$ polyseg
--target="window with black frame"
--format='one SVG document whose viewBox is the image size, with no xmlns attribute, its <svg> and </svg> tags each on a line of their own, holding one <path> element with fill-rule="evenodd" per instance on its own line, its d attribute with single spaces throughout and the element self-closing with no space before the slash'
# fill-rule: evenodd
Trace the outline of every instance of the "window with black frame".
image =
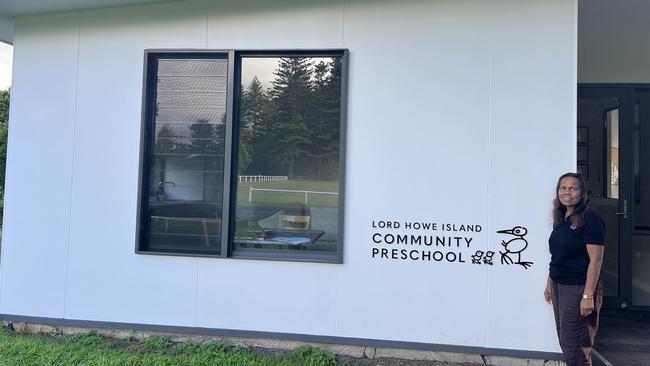
<svg viewBox="0 0 650 366">
<path fill-rule="evenodd" d="M 219 254 L 221 250 L 224 175 L 225 129 L 228 59 L 224 56 L 214 55 L 210 58 L 195 58 L 191 55 L 162 54 L 152 55 L 148 64 L 150 93 L 147 99 L 151 104 L 148 109 L 146 169 L 144 176 L 148 184 L 143 201 L 143 229 L 140 250 L 159 252 Z"/>
<path fill-rule="evenodd" d="M 237 189 L 235 213 L 234 248 L 235 252 L 283 252 L 300 251 L 305 255 L 323 256 L 336 255 L 339 247 L 340 142 L 341 127 L 342 56 L 276 56 L 278 55 L 242 54 L 239 60 L 241 83 L 239 98 Z"/>
<path fill-rule="evenodd" d="M 137 251 L 144 253 L 227 256 L 267 259 L 341 262 L 341 214 L 342 118 L 344 111 L 345 51 L 284 51 L 174 52 L 146 52 L 145 115 L 140 216 L 140 238 Z"/>
</svg>

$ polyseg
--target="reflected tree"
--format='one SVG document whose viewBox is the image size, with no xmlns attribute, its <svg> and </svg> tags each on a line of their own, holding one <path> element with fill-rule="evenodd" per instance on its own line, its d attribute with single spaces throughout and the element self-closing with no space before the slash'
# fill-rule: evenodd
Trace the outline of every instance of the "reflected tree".
<svg viewBox="0 0 650 366">
<path fill-rule="evenodd" d="M 274 107 L 273 116 L 275 125 L 272 134 L 275 142 L 271 149 L 272 156 L 277 163 L 285 168 L 290 179 L 295 176 L 295 167 L 297 157 L 305 153 L 309 153 L 308 146 L 312 143 L 307 125 L 309 121 L 313 94 L 313 87 L 311 77 L 311 58 L 293 58 L 281 58 L 277 69 L 274 74 L 275 78 L 272 82 L 271 98 Z"/>
<path fill-rule="evenodd" d="M 201 181 L 196 183 L 201 186 L 203 191 L 202 195 L 204 201 L 207 200 L 207 188 L 210 188 L 211 183 L 205 176 L 212 173 L 207 166 L 207 160 L 212 159 L 215 155 L 219 155 L 223 154 L 224 146 L 224 137 L 225 115 L 222 115 L 219 123 L 212 123 L 208 120 L 200 119 L 189 125 L 190 135 L 190 142 L 187 148 L 187 154 L 200 156 L 202 167 Z"/>
<path fill-rule="evenodd" d="M 256 76 L 242 91 L 240 108 L 239 153 L 239 173 L 278 175 L 286 175 L 293 179 L 298 176 L 307 177 L 314 177 L 319 180 L 338 180 L 338 173 L 341 101 L 341 58 L 334 58 L 314 64 L 314 58 L 296 57 L 279 58 L 278 66 L 274 73 L 275 77 L 269 90 L 265 90 Z"/>
<path fill-rule="evenodd" d="M 172 153 L 176 148 L 176 142 L 175 137 L 177 137 L 174 132 L 172 128 L 167 124 L 162 124 L 157 134 L 155 141 L 155 147 L 154 151 L 157 153 Z"/>
<path fill-rule="evenodd" d="M 258 78 L 255 76 L 246 89 L 242 88 L 240 122 L 239 149 L 238 168 L 240 173 L 246 170 L 253 158 L 254 151 L 253 150 L 255 136 L 265 136 L 269 130 L 266 124 L 269 120 L 269 106 L 267 94 Z"/>
<path fill-rule="evenodd" d="M 338 179 L 337 169 L 332 172 L 332 166 L 338 166 L 340 126 L 341 60 L 340 58 L 333 58 L 331 62 L 319 62 L 314 68 L 314 87 L 313 110 L 314 114 L 310 128 L 310 139 L 312 143 L 309 148 L 311 156 L 316 159 L 318 180 L 327 179 Z"/>
</svg>

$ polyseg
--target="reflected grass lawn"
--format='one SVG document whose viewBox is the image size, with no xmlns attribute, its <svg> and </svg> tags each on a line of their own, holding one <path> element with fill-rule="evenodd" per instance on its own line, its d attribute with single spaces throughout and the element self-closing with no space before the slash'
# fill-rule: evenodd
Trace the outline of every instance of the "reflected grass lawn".
<svg viewBox="0 0 650 366">
<path fill-rule="evenodd" d="M 338 192 L 339 186 L 339 181 L 290 180 L 284 181 L 249 183 L 238 183 L 237 198 L 238 202 L 249 202 L 249 188 L 268 189 L 277 189 L 301 191 L 334 192 Z M 252 196 L 252 203 L 265 206 L 277 206 L 281 207 L 287 205 L 291 207 L 296 207 L 304 203 L 305 199 L 305 194 L 301 192 L 281 192 L 253 191 Z M 338 207 L 338 195 L 333 195 L 316 194 L 308 193 L 308 206 L 333 207 Z"/>
<path fill-rule="evenodd" d="M 303 191 L 330 192 L 338 192 L 339 186 L 339 181 L 290 180 L 284 181 L 249 183 L 238 183 L 238 201 L 236 232 L 236 236 L 243 239 L 256 237 L 263 228 L 277 227 L 275 215 L 281 211 L 293 215 L 312 215 L 312 229 L 325 231 L 326 235 L 315 243 L 309 246 L 309 251 L 335 252 L 337 247 L 335 239 L 330 237 L 337 232 L 337 221 L 338 195 L 308 194 L 308 201 L 305 205 L 305 195 Z M 249 200 L 250 187 L 261 189 L 270 189 L 293 190 L 300 192 L 283 192 L 253 191 L 251 203 Z M 277 249 L 305 249 L 298 247 L 278 244 Z M 261 221 L 267 220 L 267 227 Z M 240 247 L 249 247 L 245 243 Z M 329 227 L 322 221 L 329 222 Z"/>
</svg>

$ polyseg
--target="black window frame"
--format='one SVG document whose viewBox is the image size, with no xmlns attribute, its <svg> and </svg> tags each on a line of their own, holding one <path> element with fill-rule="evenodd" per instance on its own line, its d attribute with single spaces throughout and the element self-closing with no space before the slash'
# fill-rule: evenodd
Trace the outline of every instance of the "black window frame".
<svg viewBox="0 0 650 366">
<path fill-rule="evenodd" d="M 347 109 L 347 88 L 349 51 L 345 49 L 290 50 L 233 50 L 183 49 L 146 49 L 144 53 L 143 88 L 138 185 L 137 226 L 136 231 L 135 254 L 195 257 L 224 258 L 327 263 L 343 263 L 343 257 L 345 182 L 345 164 Z M 339 183 L 337 248 L 336 253 L 326 254 L 288 250 L 281 251 L 264 249 L 246 250 L 234 250 L 235 215 L 237 191 L 237 173 L 241 84 L 241 61 L 243 57 L 341 57 L 341 105 L 339 151 Z M 222 215 L 221 246 L 219 254 L 185 251 L 167 251 L 149 250 L 145 248 L 150 228 L 148 211 L 150 187 L 149 183 L 155 133 L 155 118 L 154 114 L 156 101 L 157 73 L 156 61 L 161 58 L 176 58 L 203 59 L 226 58 L 228 62 L 228 74 L 226 102 L 223 202 L 222 207 Z"/>
</svg>

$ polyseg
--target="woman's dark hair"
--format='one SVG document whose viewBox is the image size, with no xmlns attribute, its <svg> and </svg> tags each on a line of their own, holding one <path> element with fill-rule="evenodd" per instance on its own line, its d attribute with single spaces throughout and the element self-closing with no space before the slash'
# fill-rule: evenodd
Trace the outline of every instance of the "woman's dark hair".
<svg viewBox="0 0 650 366">
<path fill-rule="evenodd" d="M 580 195 L 580 199 L 569 218 L 573 226 L 580 227 L 584 224 L 584 216 L 585 212 L 589 207 L 589 202 L 587 188 L 583 176 L 578 173 L 566 173 L 559 177 L 556 187 L 556 196 L 553 202 L 554 206 L 553 213 L 553 227 L 556 228 L 561 225 L 565 218 L 567 208 L 560 202 L 558 193 L 562 179 L 569 177 L 572 177 L 577 179 L 579 183 Z"/>
</svg>

